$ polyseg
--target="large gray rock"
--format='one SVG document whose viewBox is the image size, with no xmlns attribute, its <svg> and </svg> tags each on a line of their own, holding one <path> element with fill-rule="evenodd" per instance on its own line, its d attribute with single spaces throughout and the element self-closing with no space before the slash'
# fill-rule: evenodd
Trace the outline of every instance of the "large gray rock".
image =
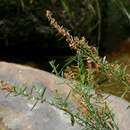
<svg viewBox="0 0 130 130">
<path fill-rule="evenodd" d="M 63 111 L 59 110 L 53 106 L 50 105 L 46 103 L 38 103 L 31 112 L 31 109 L 34 103 L 28 100 L 24 97 L 18 96 L 5 96 L 8 94 L 4 91 L 0 91 L 0 127 L 4 126 L 6 130 L 59 130 L 79 130 L 81 129 L 78 125 L 72 126 L 71 125 L 70 119 L 65 115 Z M 36 69 L 29 67 L 27 67 L 10 63 L 0 62 L 0 80 L 4 80 L 12 84 L 19 86 L 25 86 L 32 87 L 32 85 L 34 85 L 38 87 L 47 88 L 46 96 L 48 98 L 52 97 L 52 91 L 57 90 L 64 94 L 68 94 L 70 89 L 69 85 L 66 84 L 64 79 L 56 77 L 56 76 L 44 71 Z M 116 120 L 119 126 L 120 130 L 129 130 L 130 128 L 130 110 L 126 108 L 128 107 L 129 103 L 122 99 L 114 96 L 110 96 L 107 100 L 112 110 L 115 114 Z"/>
</svg>

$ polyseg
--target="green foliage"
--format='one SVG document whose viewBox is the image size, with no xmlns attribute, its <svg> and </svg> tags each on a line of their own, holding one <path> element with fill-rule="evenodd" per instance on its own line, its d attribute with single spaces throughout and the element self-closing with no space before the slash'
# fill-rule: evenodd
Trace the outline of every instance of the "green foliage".
<svg viewBox="0 0 130 130">
<path fill-rule="evenodd" d="M 123 98 L 130 88 L 130 76 L 127 72 L 127 71 L 126 67 L 122 68 L 122 66 L 116 63 L 109 63 L 106 59 L 106 57 L 101 58 L 98 54 L 98 50 L 94 47 L 93 46 L 89 46 L 88 43 L 84 37 L 80 38 L 78 37 L 74 37 L 67 31 L 61 26 L 58 23 L 53 17 L 51 11 L 47 11 L 47 17 L 51 24 L 58 32 L 58 34 L 64 37 L 70 48 L 76 51 L 76 55 L 74 59 L 75 62 L 77 62 L 77 70 L 72 72 L 77 76 L 74 79 L 77 81 L 75 85 L 70 87 L 72 91 L 72 96 L 74 96 L 75 100 L 80 107 L 80 109 L 70 109 L 70 107 L 69 106 L 65 106 L 61 104 L 57 104 L 57 101 L 55 106 L 64 111 L 70 115 L 73 122 L 77 122 L 78 123 L 82 126 L 84 130 L 119 130 L 119 129 L 116 123 L 115 123 L 113 114 L 109 108 L 107 103 L 104 97 L 100 91 L 100 87 L 101 88 L 112 83 L 113 83 L 119 87 L 124 87 L 125 89 L 124 93 L 122 95 Z M 59 102 L 62 102 L 63 99 L 60 99 Z M 72 59 L 71 59 L 69 63 L 72 63 Z M 68 72 L 68 75 L 70 75 L 70 72 Z M 54 70 L 55 68 L 53 63 L 53 65 Z"/>
<path fill-rule="evenodd" d="M 79 78 L 78 82 L 73 86 L 71 86 L 72 93 L 71 93 L 74 97 L 75 100 L 73 101 L 75 102 L 77 101 L 76 105 L 72 105 L 71 101 L 70 103 L 71 98 L 69 93 L 66 99 L 64 97 L 60 95 L 60 91 L 59 93 L 54 100 L 53 105 L 62 110 L 70 117 L 72 125 L 73 125 L 76 123 L 80 124 L 83 130 L 118 130 L 118 127 L 114 120 L 114 115 L 109 108 L 105 99 L 107 97 L 102 97 L 102 95 L 98 94 L 92 92 L 93 84 L 94 81 L 89 79 L 91 78 L 89 77 L 93 76 L 91 72 L 85 69 L 87 68 L 84 66 L 83 59 L 80 57 L 78 61 L 77 61 L 79 64 L 78 72 Z M 77 107 L 77 106 L 79 106 L 78 110 Z"/>
</svg>

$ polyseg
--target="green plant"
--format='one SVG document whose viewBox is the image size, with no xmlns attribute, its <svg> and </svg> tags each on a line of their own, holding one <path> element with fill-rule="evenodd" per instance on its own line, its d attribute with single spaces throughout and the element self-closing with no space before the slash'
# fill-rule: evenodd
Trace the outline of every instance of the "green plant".
<svg viewBox="0 0 130 130">
<path fill-rule="evenodd" d="M 105 98 L 107 97 L 103 97 L 101 93 L 94 92 L 92 89 L 93 87 L 93 81 L 91 81 L 89 76 L 93 76 L 91 74 L 85 73 L 86 69 L 84 65 L 81 61 L 83 59 L 79 59 L 80 61 L 80 66 L 78 72 L 80 78 L 76 84 L 74 85 L 70 85 L 71 89 L 71 93 L 72 97 L 70 95 L 70 93 L 66 96 L 68 97 L 62 97 L 64 96 L 60 95 L 60 91 L 55 97 L 54 100 L 52 105 L 53 105 L 67 113 L 70 117 L 71 121 L 72 126 L 73 125 L 76 123 L 77 123 L 81 126 L 83 130 L 119 130 L 118 126 L 117 125 L 114 120 L 114 115 L 109 108 Z M 72 98 L 73 96 L 75 105 L 72 105 L 73 103 L 69 101 L 73 99 Z M 51 64 L 53 68 L 55 66 L 53 61 L 53 65 Z M 86 84 L 86 79 L 84 78 L 87 78 L 87 82 Z"/>
<path fill-rule="evenodd" d="M 94 47 L 93 46 L 89 46 L 88 43 L 84 37 L 83 36 L 80 40 L 78 37 L 73 37 L 73 36 L 69 34 L 69 32 L 64 29 L 63 26 L 60 27 L 56 20 L 53 18 L 52 17 L 52 13 L 48 11 L 47 12 L 47 16 L 49 20 L 53 27 L 57 29 L 58 33 L 65 38 L 68 44 L 71 49 L 76 51 L 77 53 L 74 59 L 72 60 L 77 61 L 77 66 L 80 71 L 81 68 L 80 74 L 79 72 L 79 71 L 73 73 L 77 73 L 78 76 L 77 76 L 80 80 L 80 75 L 85 73 L 87 74 L 91 73 L 91 76 L 93 76 L 89 79 L 93 79 L 94 84 L 95 83 L 94 87 L 98 86 L 99 83 L 102 86 L 106 84 L 112 83 L 116 83 L 117 85 L 122 86 L 122 84 L 125 89 L 125 92 L 123 93 L 126 93 L 126 87 L 128 90 L 130 85 L 129 78 L 130 80 L 130 75 L 127 73 L 126 68 L 122 69 L 122 66 L 116 63 L 109 63 L 106 59 L 106 57 L 101 58 L 98 54 L 98 50 Z M 106 79 L 102 80 L 103 76 Z M 71 60 L 70 64 L 72 62 Z M 85 69 L 83 67 L 84 65 Z M 85 70 L 82 70 L 83 69 Z M 87 80 L 86 81 L 87 83 Z"/>
<path fill-rule="evenodd" d="M 114 83 L 122 87 L 122 85 L 125 89 L 124 94 L 123 92 L 122 97 L 127 93 L 130 85 L 129 78 L 130 80 L 130 76 L 126 71 L 126 66 L 123 70 L 120 64 L 109 63 L 106 59 L 106 57 L 101 58 L 98 54 L 98 50 L 94 47 L 93 46 L 89 46 L 84 37 L 81 38 L 81 39 L 77 37 L 73 37 L 68 31 L 64 29 L 64 27 L 59 25 L 57 21 L 52 17 L 52 13 L 49 11 L 47 11 L 47 15 L 48 19 L 53 27 L 57 30 L 59 35 L 64 36 L 68 44 L 71 49 L 76 51 L 76 58 L 74 58 L 77 64 L 77 71 L 73 73 L 76 73 L 76 78 L 74 79 L 78 81 L 77 85 L 72 87 L 71 90 L 72 88 L 74 94 L 72 95 L 78 95 L 80 101 L 82 105 L 81 105 L 86 112 L 85 111 L 85 115 L 87 112 L 90 113 L 90 119 L 88 115 L 87 116 L 87 117 L 80 113 L 79 115 L 74 113 L 70 109 L 66 108 L 60 104 L 59 108 L 66 111 L 70 113 L 75 116 L 71 119 L 79 119 L 78 123 L 83 125 L 85 129 L 91 129 L 88 125 L 89 123 L 93 123 L 91 125 L 92 129 L 98 130 L 101 129 L 118 129 L 117 124 L 116 126 L 112 115 L 111 112 L 107 109 L 108 107 L 106 102 L 104 102 L 104 99 L 99 96 L 99 92 L 95 90 L 95 92 L 92 97 L 91 93 L 91 89 L 96 89 L 105 86 L 105 85 L 110 83 Z M 97 107 L 95 107 L 93 96 L 97 97 L 96 98 L 96 99 L 100 99 L 100 101 L 98 105 L 96 104 Z M 105 118 L 104 114 L 108 115 L 110 116 L 106 117 Z M 101 104 L 105 103 L 105 105 L 101 105 Z M 104 113 L 100 113 L 100 109 L 102 112 Z M 53 65 L 51 64 L 54 68 L 54 63 Z M 107 121 L 106 118 L 110 120 Z M 100 115 L 102 116 L 100 118 L 99 114 Z M 109 122 L 111 119 L 111 123 Z M 109 115 L 108 112 L 108 110 L 109 111 Z M 113 123 L 112 124 L 112 125 L 109 124 Z"/>
</svg>

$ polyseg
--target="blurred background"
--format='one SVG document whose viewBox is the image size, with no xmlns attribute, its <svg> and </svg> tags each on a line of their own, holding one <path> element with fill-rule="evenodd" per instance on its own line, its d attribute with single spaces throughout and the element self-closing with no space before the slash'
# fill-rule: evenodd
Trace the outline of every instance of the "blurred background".
<svg viewBox="0 0 130 130">
<path fill-rule="evenodd" d="M 129 58 L 128 55 L 130 48 L 130 1 L 128 0 L 73 0 L 0 0 L 0 60 L 28 65 L 49 71 L 51 71 L 51 68 L 48 62 L 53 59 L 56 59 L 57 63 L 64 64 L 66 58 L 74 54 L 76 52 L 72 52 L 67 45 L 64 38 L 57 35 L 57 31 L 52 28 L 45 15 L 47 9 L 51 10 L 54 14 L 54 16 L 59 23 L 59 24 L 64 26 L 73 36 L 84 36 L 88 40 L 90 45 L 95 45 L 99 50 L 99 54 L 102 56 L 107 55 L 111 61 L 111 57 L 116 59 L 124 56 L 125 53 L 126 60 Z"/>
</svg>

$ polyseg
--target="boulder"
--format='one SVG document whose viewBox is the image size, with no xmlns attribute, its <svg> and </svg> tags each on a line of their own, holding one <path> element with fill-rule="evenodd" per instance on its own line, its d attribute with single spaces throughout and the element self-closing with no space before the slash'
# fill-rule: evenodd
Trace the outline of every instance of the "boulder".
<svg viewBox="0 0 130 130">
<path fill-rule="evenodd" d="M 35 106 L 33 110 L 30 109 L 33 107 L 34 102 L 33 102 L 29 100 L 25 97 L 19 96 L 7 96 L 7 92 L 1 90 L 0 93 L 0 127 L 3 126 L 6 128 L 13 130 L 79 130 L 82 128 L 76 124 L 72 127 L 69 117 L 64 114 L 64 112 L 46 103 L 39 103 Z M 35 86 L 41 88 L 47 88 L 45 96 L 48 98 L 52 98 L 52 92 L 56 90 L 57 90 L 65 95 L 69 93 L 70 89 L 70 87 L 63 78 L 60 78 L 54 75 L 49 73 L 42 70 L 35 69 L 27 66 L 18 65 L 12 63 L 0 62 L 0 80 L 3 80 L 13 85 L 15 85 L 19 87 L 25 86 L 30 87 Z M 130 106 L 128 102 L 118 97 L 110 95 L 107 99 L 109 103 L 111 109 L 115 115 L 116 122 L 117 122 L 120 129 L 121 130 L 129 130 L 130 126 L 130 110 L 126 107 Z M 68 83 L 71 84 L 71 82 Z"/>
</svg>

